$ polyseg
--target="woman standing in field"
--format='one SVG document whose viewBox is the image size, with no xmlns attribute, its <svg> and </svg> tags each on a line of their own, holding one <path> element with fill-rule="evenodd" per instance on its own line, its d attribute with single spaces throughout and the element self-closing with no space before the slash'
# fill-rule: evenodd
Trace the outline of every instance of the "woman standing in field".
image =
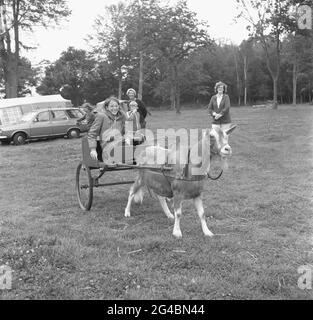
<svg viewBox="0 0 313 320">
<path fill-rule="evenodd" d="M 227 90 L 227 85 L 220 81 L 215 84 L 214 90 L 218 93 L 212 97 L 208 106 L 209 111 L 209 115 L 213 117 L 212 126 L 213 129 L 216 126 L 220 127 L 222 130 L 226 130 L 231 127 L 230 106 L 230 97 L 226 94 Z"/>
</svg>

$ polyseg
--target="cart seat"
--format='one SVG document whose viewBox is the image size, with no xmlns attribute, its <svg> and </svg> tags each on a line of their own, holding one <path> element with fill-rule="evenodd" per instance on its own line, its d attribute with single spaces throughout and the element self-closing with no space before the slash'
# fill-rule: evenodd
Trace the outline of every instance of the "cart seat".
<svg viewBox="0 0 313 320">
<path fill-rule="evenodd" d="M 122 152 L 122 154 L 117 154 L 115 158 L 122 159 L 122 163 L 129 164 L 134 164 L 134 155 L 135 147 L 141 144 L 145 141 L 145 137 L 144 136 L 142 137 L 134 137 L 131 144 L 130 145 L 126 144 L 124 140 L 121 140 L 122 148 L 123 149 L 116 150 Z M 101 146 L 100 141 L 97 141 L 97 146 L 96 148 L 98 160 L 95 160 L 91 158 L 90 154 L 90 150 L 87 136 L 86 136 L 82 138 L 82 155 L 83 161 L 87 166 L 95 168 L 102 167 L 101 163 L 103 162 L 102 154 L 102 150 Z M 114 158 L 114 154 L 110 155 Z"/>
</svg>

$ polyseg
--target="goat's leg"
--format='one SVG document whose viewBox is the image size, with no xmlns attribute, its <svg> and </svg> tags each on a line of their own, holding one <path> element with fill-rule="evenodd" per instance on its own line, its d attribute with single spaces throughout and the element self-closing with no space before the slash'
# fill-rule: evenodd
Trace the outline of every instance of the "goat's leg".
<svg viewBox="0 0 313 320">
<path fill-rule="evenodd" d="M 129 194 L 127 205 L 125 209 L 125 217 L 130 217 L 130 212 L 132 201 L 135 197 L 136 197 L 137 193 L 142 192 L 141 187 L 142 189 L 141 179 L 139 178 L 137 178 L 133 185 L 132 185 L 130 189 Z M 142 198 L 142 193 L 140 195 Z"/>
<path fill-rule="evenodd" d="M 134 186 L 133 184 L 130 190 L 127 204 L 127 205 L 125 209 L 125 217 L 130 217 L 130 210 L 132 201 L 134 197 L 134 191 L 133 193 Z"/>
<path fill-rule="evenodd" d="M 174 216 L 169 209 L 165 198 L 160 196 L 157 196 L 161 205 L 162 208 L 166 216 L 171 219 L 174 219 Z"/>
<path fill-rule="evenodd" d="M 215 235 L 208 229 L 206 221 L 204 212 L 202 199 L 199 197 L 198 197 L 194 199 L 194 203 L 197 210 L 198 215 L 200 219 L 202 229 L 205 236 L 213 237 L 211 236 Z"/>
<path fill-rule="evenodd" d="M 176 238 L 180 238 L 182 237 L 182 233 L 180 227 L 180 220 L 182 213 L 182 201 L 178 196 L 177 199 L 174 195 L 174 208 L 175 220 L 173 230 L 173 234 Z"/>
</svg>

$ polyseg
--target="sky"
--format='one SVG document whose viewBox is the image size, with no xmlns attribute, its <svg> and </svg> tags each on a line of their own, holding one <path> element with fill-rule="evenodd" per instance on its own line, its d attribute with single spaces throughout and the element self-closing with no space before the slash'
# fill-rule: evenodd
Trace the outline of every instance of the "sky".
<svg viewBox="0 0 313 320">
<path fill-rule="evenodd" d="M 65 51 L 69 46 L 73 46 L 78 49 L 89 49 L 88 43 L 85 40 L 87 36 L 93 32 L 93 26 L 95 19 L 99 14 L 103 14 L 105 10 L 105 6 L 116 3 L 120 0 L 90 0 L 86 1 L 80 0 L 68 0 L 68 5 L 73 14 L 69 17 L 67 22 L 63 21 L 61 27 L 49 28 L 50 29 L 39 28 L 33 33 L 27 36 L 27 43 L 38 48 L 23 54 L 29 58 L 34 65 L 38 64 L 41 60 L 48 60 L 52 62 L 58 59 L 62 51 Z M 207 21 L 210 26 L 209 31 L 210 35 L 216 39 L 226 39 L 238 45 L 243 39 L 247 38 L 247 33 L 244 21 L 235 24 L 233 20 L 237 12 L 236 9 L 236 0 L 187 0 L 190 9 L 196 12 L 199 19 Z"/>
</svg>

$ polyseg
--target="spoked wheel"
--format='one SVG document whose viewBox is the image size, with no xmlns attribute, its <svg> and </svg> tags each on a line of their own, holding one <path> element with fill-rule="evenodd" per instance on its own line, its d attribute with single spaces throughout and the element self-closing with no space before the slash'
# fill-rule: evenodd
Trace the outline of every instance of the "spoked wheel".
<svg viewBox="0 0 313 320">
<path fill-rule="evenodd" d="M 86 211 L 89 211 L 92 205 L 93 195 L 93 180 L 91 174 L 90 168 L 86 166 L 81 162 L 78 166 L 77 168 L 76 175 L 76 188 L 78 201 L 81 208 Z"/>
</svg>

